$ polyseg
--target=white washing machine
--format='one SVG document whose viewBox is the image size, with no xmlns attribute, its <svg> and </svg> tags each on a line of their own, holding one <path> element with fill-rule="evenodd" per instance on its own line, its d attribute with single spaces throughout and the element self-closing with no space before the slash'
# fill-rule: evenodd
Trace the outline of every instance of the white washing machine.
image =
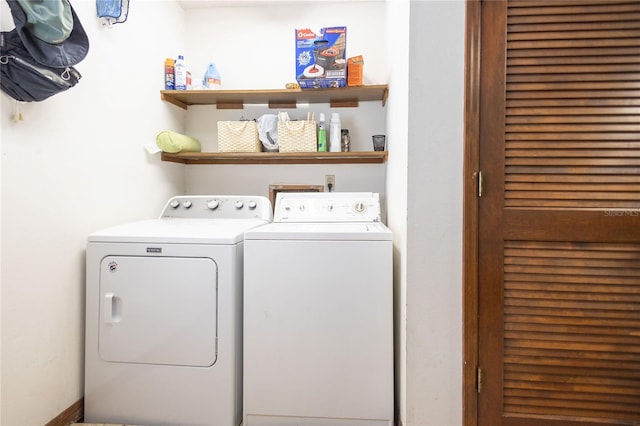
<svg viewBox="0 0 640 426">
<path fill-rule="evenodd" d="M 271 222 L 272 212 L 269 200 L 263 197 L 227 196 L 182 196 L 169 199 L 159 219 L 136 222 L 110 228 L 91 234 L 88 238 L 86 268 L 86 330 L 84 420 L 89 423 L 103 423 L 161 425 L 239 425 L 242 418 L 242 312 L 243 233 L 247 230 Z"/>
<path fill-rule="evenodd" d="M 278 193 L 273 223 L 245 232 L 243 425 L 393 425 L 394 405 L 393 344 L 392 233 L 381 221 L 378 193 Z"/>
</svg>

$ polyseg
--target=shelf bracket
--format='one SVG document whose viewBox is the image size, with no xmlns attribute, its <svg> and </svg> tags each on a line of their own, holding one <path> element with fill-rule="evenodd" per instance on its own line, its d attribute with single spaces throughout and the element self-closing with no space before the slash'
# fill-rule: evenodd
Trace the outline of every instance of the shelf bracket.
<svg viewBox="0 0 640 426">
<path fill-rule="evenodd" d="M 168 97 L 161 93 L 161 100 L 165 101 L 181 108 L 187 110 L 188 106 L 189 105 L 173 97 Z"/>
<path fill-rule="evenodd" d="M 359 103 L 358 99 L 345 99 L 337 100 L 331 99 L 330 102 L 330 106 L 333 108 L 357 107 L 358 107 Z"/>
<path fill-rule="evenodd" d="M 243 101 L 239 100 L 241 101 L 223 101 L 225 102 L 218 101 L 216 104 L 216 109 L 243 109 L 244 105 Z"/>
<path fill-rule="evenodd" d="M 383 108 L 385 106 L 386 106 L 387 99 L 388 97 L 388 92 L 389 94 L 388 88 L 386 88 L 383 90 L 382 101 L 381 99 Z"/>
<path fill-rule="evenodd" d="M 269 100 L 268 105 L 270 109 L 294 109 L 298 106 L 296 100 L 283 100 L 275 101 Z"/>
</svg>

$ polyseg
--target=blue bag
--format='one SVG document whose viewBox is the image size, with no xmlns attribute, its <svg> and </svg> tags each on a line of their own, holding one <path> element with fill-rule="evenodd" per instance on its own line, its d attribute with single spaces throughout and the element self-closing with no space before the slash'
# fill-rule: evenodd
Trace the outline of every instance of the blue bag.
<svg viewBox="0 0 640 426">
<path fill-rule="evenodd" d="M 128 16 L 129 6 L 129 0 L 96 0 L 96 4 L 97 14 L 99 18 L 104 18 L 107 25 L 111 26 L 111 25 L 125 22 Z"/>
<path fill-rule="evenodd" d="M 27 102 L 40 101 L 74 86 L 79 82 L 81 75 L 73 66 L 85 58 L 89 48 L 88 38 L 73 8 L 68 0 L 49 0 L 41 3 L 33 0 L 7 0 L 16 27 L 12 31 L 0 33 L 0 85 L 2 90 L 15 100 Z"/>
<path fill-rule="evenodd" d="M 79 82 L 81 75 L 74 67 L 59 68 L 46 66 L 34 60 L 23 44 L 15 28 L 13 31 L 0 33 L 0 81 L 1 89 L 12 98 L 18 101 L 29 102 L 35 102 L 44 100 L 60 92 L 65 91 L 74 86 Z"/>
</svg>

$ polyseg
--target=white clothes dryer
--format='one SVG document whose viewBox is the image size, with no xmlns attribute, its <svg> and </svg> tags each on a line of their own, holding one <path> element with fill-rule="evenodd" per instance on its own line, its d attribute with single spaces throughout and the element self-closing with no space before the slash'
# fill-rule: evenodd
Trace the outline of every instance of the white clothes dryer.
<svg viewBox="0 0 640 426">
<path fill-rule="evenodd" d="M 242 413 L 242 311 L 243 235 L 246 230 L 266 224 L 272 220 L 271 204 L 266 197 L 225 196 L 181 196 L 170 199 L 158 219 L 130 223 L 95 232 L 88 237 L 86 267 L 86 327 L 84 421 L 91 423 L 143 424 L 152 425 L 240 425 Z"/>
<path fill-rule="evenodd" d="M 243 425 L 364 425 L 389 426 L 394 424 L 393 321 L 392 233 L 380 220 L 380 205 L 377 193 L 278 193 L 273 223 L 247 231 L 245 237 Z"/>
</svg>

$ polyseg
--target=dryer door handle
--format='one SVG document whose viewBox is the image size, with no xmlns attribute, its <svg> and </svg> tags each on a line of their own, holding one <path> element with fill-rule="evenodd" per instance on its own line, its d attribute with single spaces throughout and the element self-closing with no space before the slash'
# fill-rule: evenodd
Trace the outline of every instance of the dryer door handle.
<svg viewBox="0 0 640 426">
<path fill-rule="evenodd" d="M 103 319 L 104 323 L 108 324 L 112 324 L 120 322 L 122 314 L 122 299 L 116 296 L 111 292 L 105 294 L 103 300 Z"/>
</svg>

